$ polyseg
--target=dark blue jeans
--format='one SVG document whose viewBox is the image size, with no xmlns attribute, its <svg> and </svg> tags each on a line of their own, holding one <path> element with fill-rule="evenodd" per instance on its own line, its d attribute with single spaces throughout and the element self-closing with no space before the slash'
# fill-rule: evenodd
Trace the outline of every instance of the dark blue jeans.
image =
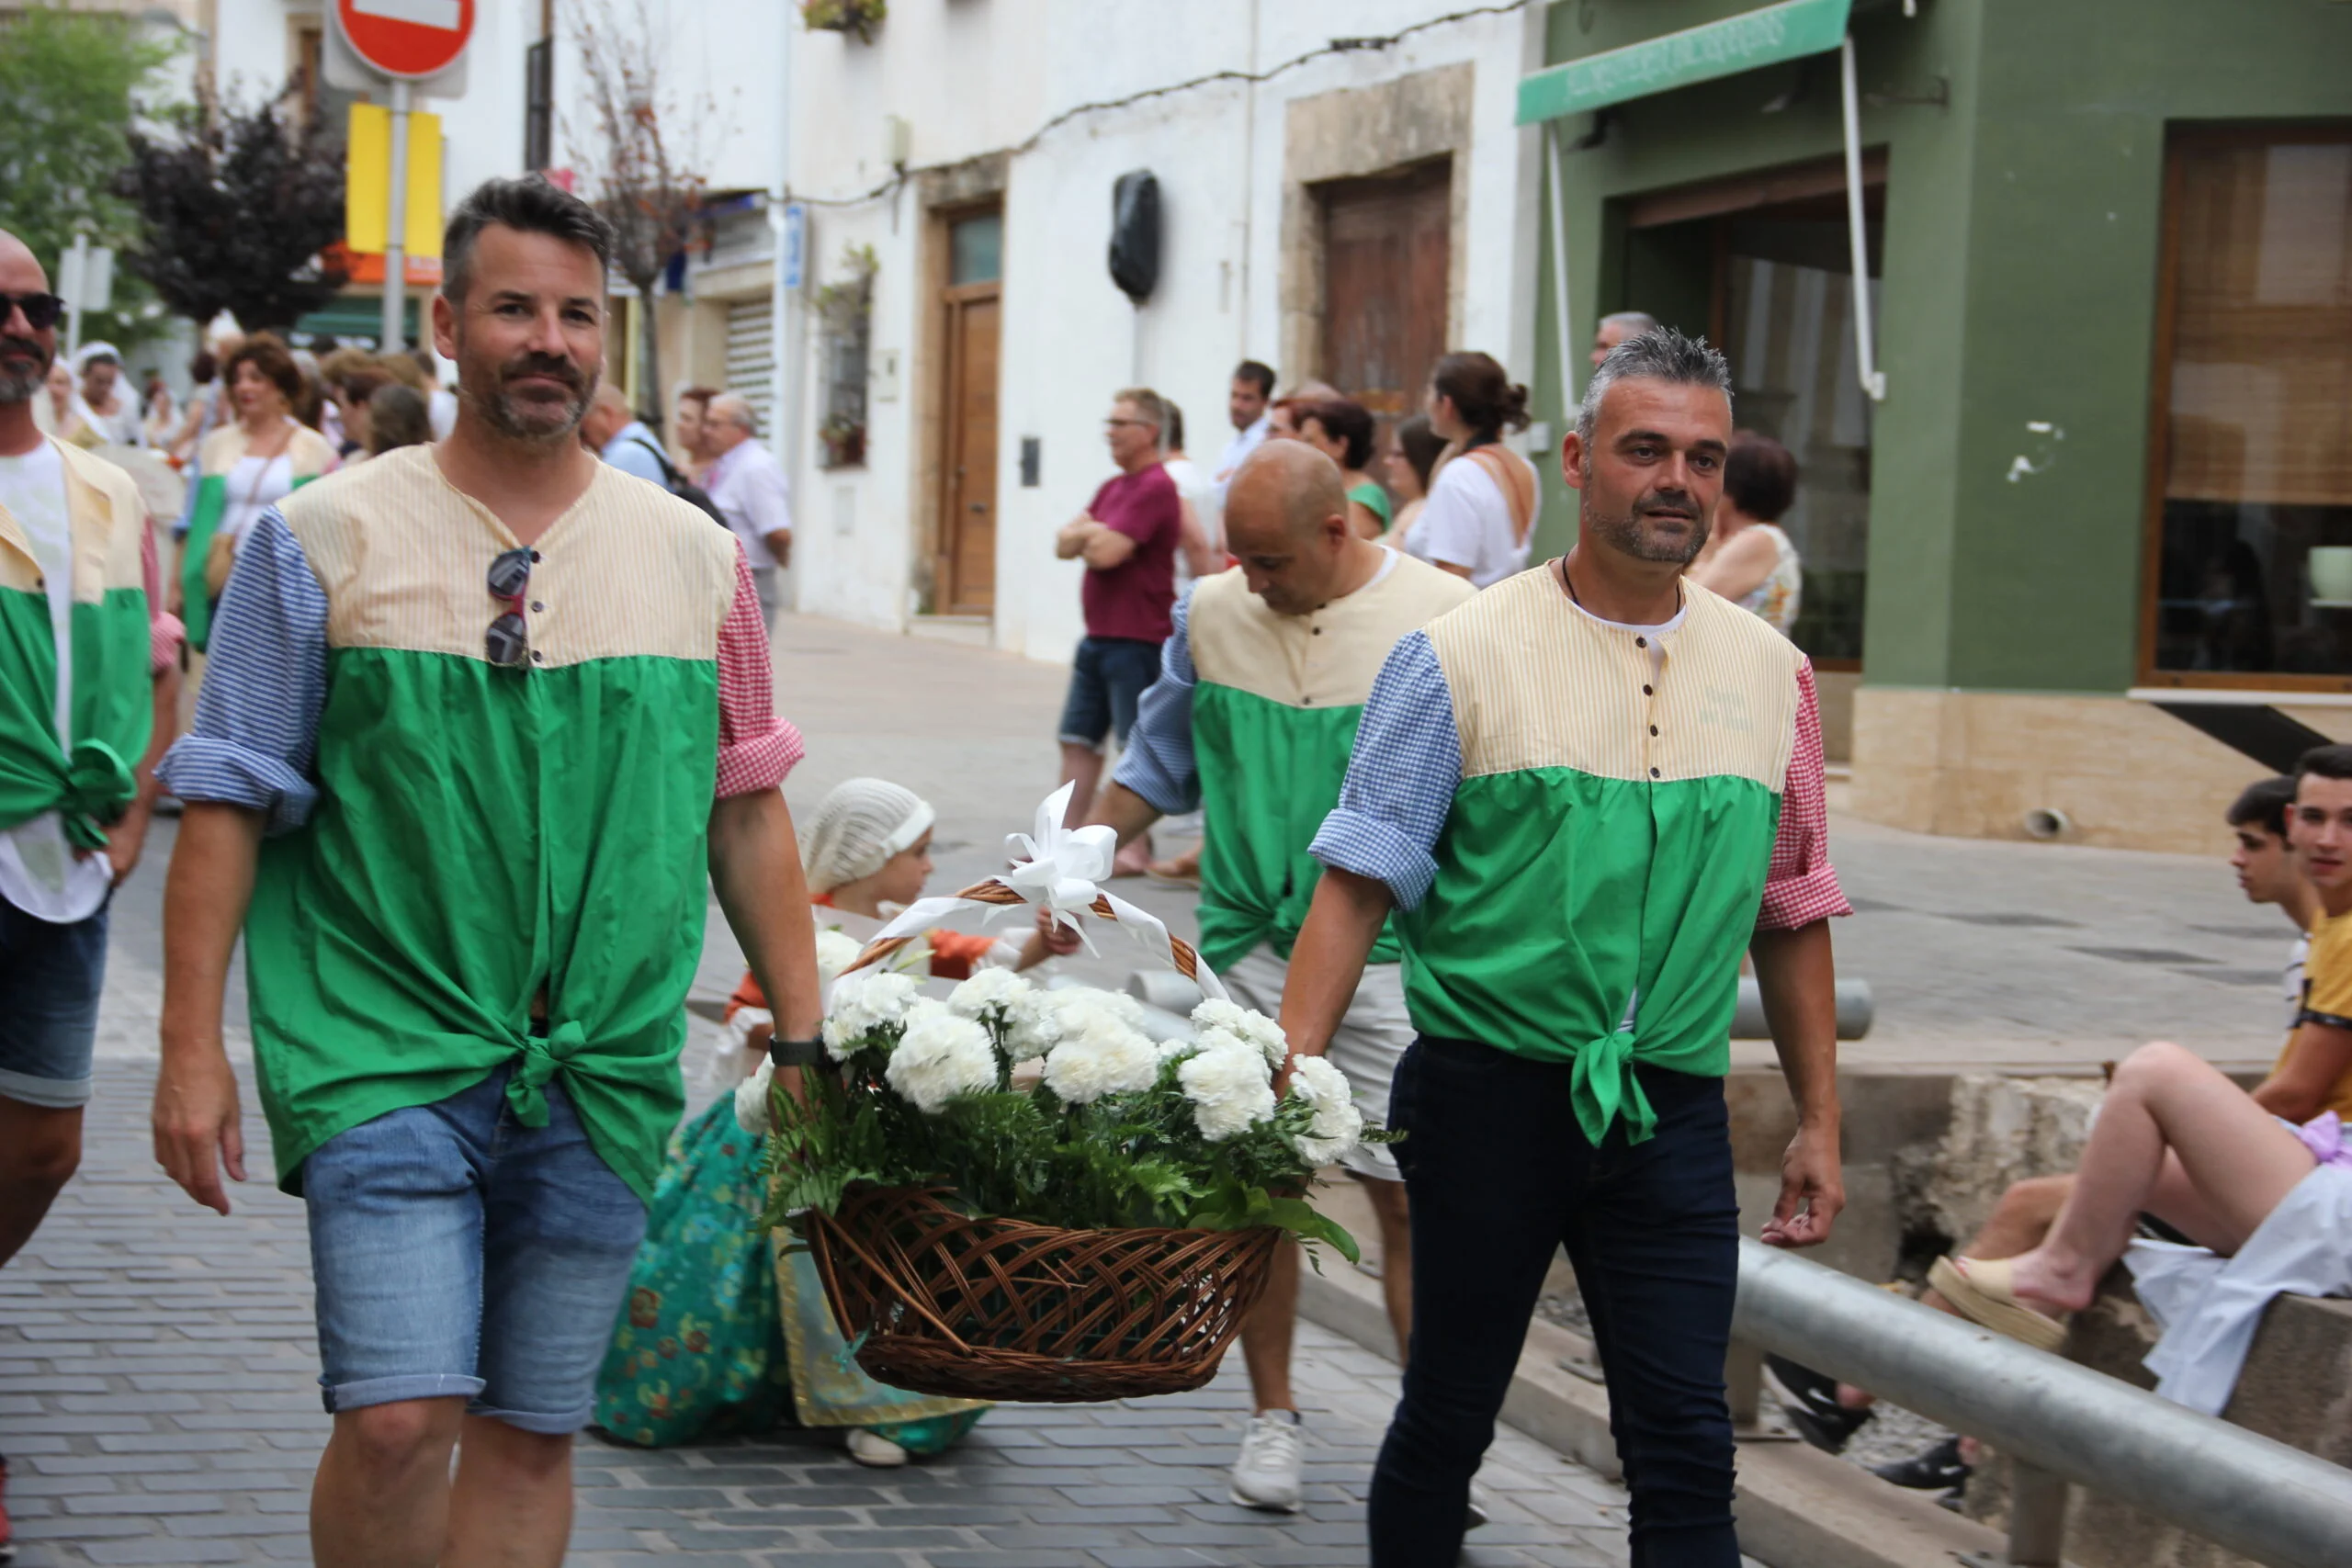
<svg viewBox="0 0 2352 1568">
<path fill-rule="evenodd" d="M 1570 1066 L 1520 1058 L 1476 1043 L 1422 1036 L 1404 1055 L 1394 1079 L 1390 1116 L 1409 1135 L 1394 1148 L 1408 1186 L 1412 1232 L 1413 1327 L 1402 1397 L 1375 1466 L 1369 1513 L 1373 1568 L 1453 1568 L 1461 1548 L 1469 1483 L 1489 1442 L 1553 1251 L 1565 1244 L 1580 1285 L 1610 1394 L 1612 1430 L 1630 1491 L 1633 1568 L 1737 1568 L 1739 1554 L 1732 1517 L 1734 1448 L 1723 1378 L 1736 1279 L 1737 1216 L 1723 1081 L 1644 1067 L 1638 1073 L 1659 1122 L 1652 1139 L 1629 1145 L 1620 1123 L 1595 1147 L 1583 1137 L 1570 1106 Z"/>
</svg>

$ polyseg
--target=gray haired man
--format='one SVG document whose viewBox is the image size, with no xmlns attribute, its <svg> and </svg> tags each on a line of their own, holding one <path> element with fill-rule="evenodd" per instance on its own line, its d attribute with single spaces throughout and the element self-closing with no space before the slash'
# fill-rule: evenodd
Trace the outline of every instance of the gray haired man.
<svg viewBox="0 0 2352 1568">
<path fill-rule="evenodd" d="M 1798 1247 L 1823 1240 L 1840 1204 L 1831 944 L 1826 917 L 1848 912 L 1827 858 L 1820 724 L 1811 666 L 1784 637 L 1682 575 L 1706 537 L 1732 432 L 1728 367 L 1714 351 L 1664 330 L 1621 344 L 1591 380 L 1576 430 L 1562 442 L 1563 478 L 1583 495 L 1578 544 L 1565 558 L 1497 584 L 1397 642 L 1365 702 L 1341 794 L 1309 850 L 1326 867 L 1292 953 L 1281 1018 L 1295 1053 L 1323 1054 L 1346 1011 L 1373 944 L 1393 915 L 1416 1040 L 1395 1070 L 1389 1107 L 1410 1209 L 1414 1326 L 1402 1397 L 1376 1466 L 1368 1508 L 1373 1568 L 1451 1568 L 1460 1551 L 1470 1480 L 1487 1444 L 1553 1251 L 1566 1246 L 1589 1308 L 1628 1487 L 1634 1568 L 1736 1568 L 1731 1427 L 1722 1380 L 1737 1274 L 1737 1213 L 1724 1086 L 1740 952 L 1751 952 L 1798 1118 L 1766 1242 Z"/>
<path fill-rule="evenodd" d="M 1599 322 L 1589 362 L 1596 369 L 1601 367 L 1611 354 L 1621 343 L 1657 330 L 1659 322 L 1645 311 L 1628 310 L 1605 315 Z"/>
<path fill-rule="evenodd" d="M 777 570 L 789 565 L 792 538 L 788 480 L 780 465 L 758 435 L 756 413 L 741 394 L 723 392 L 710 400 L 702 428 L 702 448 L 713 459 L 704 484 L 726 523 L 744 545 L 764 623 L 772 629 L 778 601 Z"/>
</svg>

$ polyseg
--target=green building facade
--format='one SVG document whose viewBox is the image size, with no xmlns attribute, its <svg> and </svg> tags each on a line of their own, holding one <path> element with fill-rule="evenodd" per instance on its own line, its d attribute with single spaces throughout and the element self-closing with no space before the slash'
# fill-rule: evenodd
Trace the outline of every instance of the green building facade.
<svg viewBox="0 0 2352 1568">
<path fill-rule="evenodd" d="M 2221 841 L 2220 806 L 2312 734 L 2352 739 L 2352 4 L 2325 0 L 1859 0 L 1849 17 L 1836 0 L 1567 0 L 1548 9 L 1545 57 L 1618 101 L 1540 119 L 1555 160 L 1540 224 L 1537 398 L 1555 410 L 1580 394 L 1597 318 L 1632 309 L 1717 341 L 1733 358 L 1738 423 L 1781 438 L 1805 469 L 1791 526 L 1808 568 L 1798 639 L 1823 670 L 1834 754 L 1851 758 L 1855 810 L 1922 830 L 2192 850 Z M 1839 23 L 1850 32 L 1880 400 L 1858 379 L 1841 56 L 1836 47 L 1642 94 L 1643 65 L 1719 70 Z M 1573 494 L 1548 472 L 1544 545 L 1572 541 Z M 1571 85 L 1530 78 L 1521 118 L 1547 114 Z M 1563 233 L 1568 332 L 1557 321 Z"/>
</svg>

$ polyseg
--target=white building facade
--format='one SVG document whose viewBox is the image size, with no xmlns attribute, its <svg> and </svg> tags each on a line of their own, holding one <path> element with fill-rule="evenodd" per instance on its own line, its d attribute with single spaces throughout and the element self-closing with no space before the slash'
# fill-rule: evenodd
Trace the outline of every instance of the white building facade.
<svg viewBox="0 0 2352 1568">
<path fill-rule="evenodd" d="M 808 204 L 811 283 L 797 410 L 797 602 L 802 609 L 887 627 L 941 629 L 1041 659 L 1067 660 L 1081 632 L 1079 565 L 1054 559 L 1053 537 L 1111 474 L 1101 423 L 1117 389 L 1148 385 L 1182 407 L 1190 454 L 1211 468 L 1232 432 L 1225 412 L 1229 376 L 1244 357 L 1275 367 L 1282 388 L 1325 378 L 1389 417 L 1417 411 L 1430 361 L 1448 349 L 1483 348 L 1527 380 L 1535 316 L 1534 234 L 1542 148 L 1512 123 L 1517 82 L 1541 57 L 1541 5 L 1426 25 L 1447 8 L 1427 0 L 1266 6 L 1252 0 L 1191 0 L 1180 7 L 1059 0 L 896 0 L 870 39 L 809 31 L 792 39 L 791 194 Z M 1107 265 L 1115 182 L 1136 171 L 1156 180 L 1160 230 L 1157 286 L 1138 304 L 1114 286 Z M 839 441 L 842 290 L 871 266 L 862 451 L 840 462 Z"/>
</svg>

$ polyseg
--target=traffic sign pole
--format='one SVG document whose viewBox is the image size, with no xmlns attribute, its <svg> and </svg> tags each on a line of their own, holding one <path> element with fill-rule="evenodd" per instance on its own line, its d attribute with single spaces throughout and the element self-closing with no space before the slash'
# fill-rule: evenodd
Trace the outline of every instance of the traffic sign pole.
<svg viewBox="0 0 2352 1568">
<path fill-rule="evenodd" d="M 411 84 L 407 79 L 394 78 L 390 88 L 390 165 L 382 304 L 381 346 L 385 353 L 405 350 L 404 287 L 405 278 L 408 167 Z"/>
</svg>

